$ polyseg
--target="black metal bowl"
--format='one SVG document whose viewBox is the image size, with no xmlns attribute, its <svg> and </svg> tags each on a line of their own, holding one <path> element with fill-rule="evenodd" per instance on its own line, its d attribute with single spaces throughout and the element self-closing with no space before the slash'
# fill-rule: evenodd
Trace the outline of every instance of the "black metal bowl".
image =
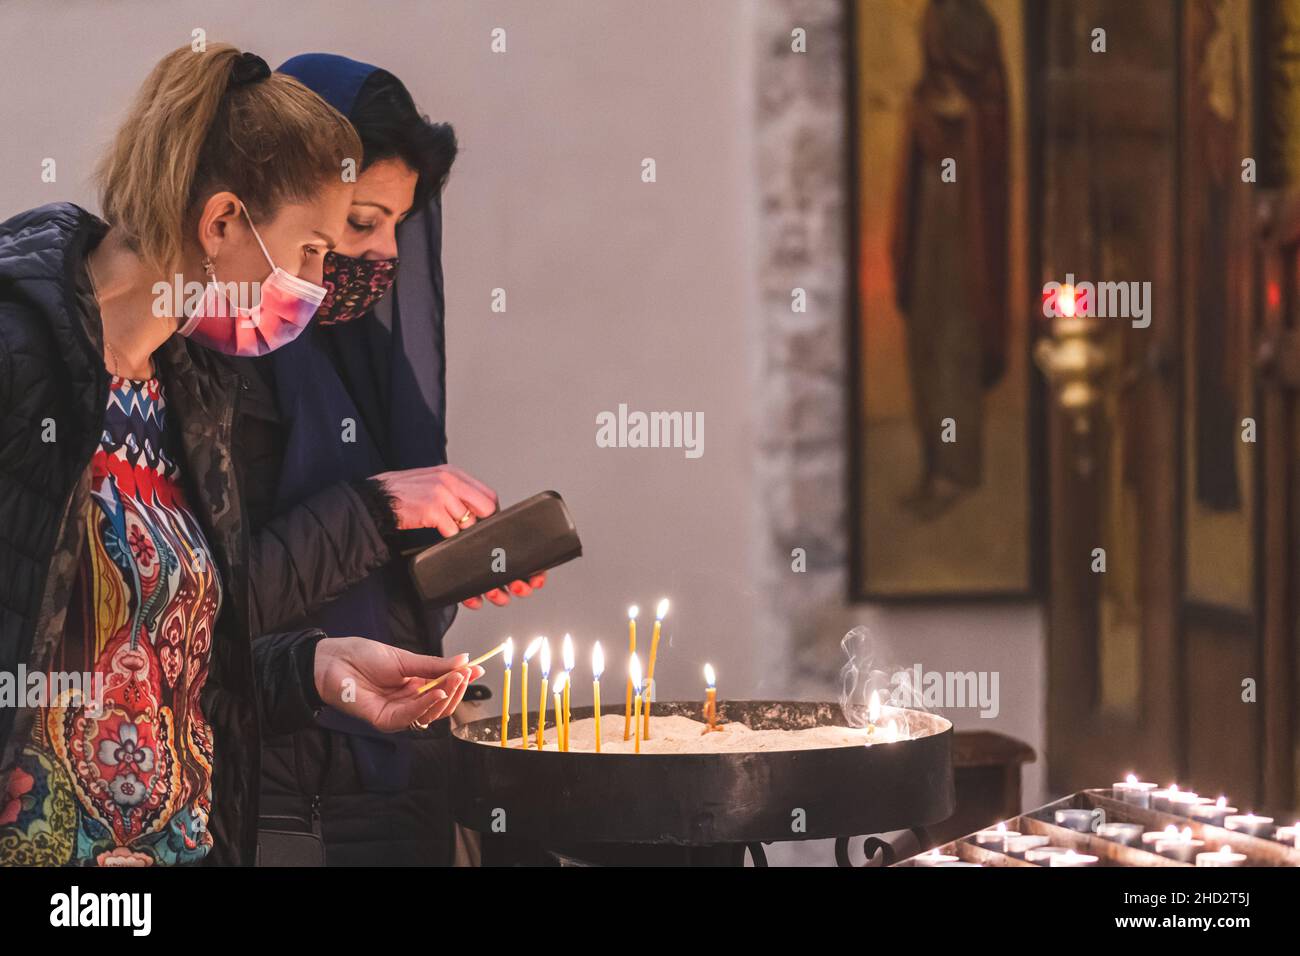
<svg viewBox="0 0 1300 956">
<path fill-rule="evenodd" d="M 873 833 L 932 825 L 952 815 L 955 801 L 951 756 L 952 726 L 947 720 L 920 712 L 907 712 L 913 731 L 929 733 L 893 743 L 798 750 L 737 753 L 657 754 L 565 753 L 500 747 L 500 718 L 474 721 L 453 730 L 454 812 L 462 825 L 484 833 L 501 833 L 551 846 L 605 843 L 699 846 L 815 839 Z M 761 730 L 846 725 L 840 706 L 828 702 L 720 701 L 719 717 Z M 654 715 L 680 715 L 703 721 L 702 702 L 654 702 Z M 593 717 L 593 707 L 573 708 L 573 720 Z M 601 708 L 603 714 L 624 714 L 622 702 Z"/>
</svg>

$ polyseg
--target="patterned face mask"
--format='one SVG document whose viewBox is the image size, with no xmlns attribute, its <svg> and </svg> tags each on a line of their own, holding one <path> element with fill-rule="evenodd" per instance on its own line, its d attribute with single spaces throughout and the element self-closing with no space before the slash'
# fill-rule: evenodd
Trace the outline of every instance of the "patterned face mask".
<svg viewBox="0 0 1300 956">
<path fill-rule="evenodd" d="M 331 252 L 325 256 L 322 282 L 328 292 L 315 317 L 320 325 L 330 325 L 349 321 L 366 313 L 372 305 L 385 295 L 394 282 L 399 259 L 395 258 L 370 260 L 351 257 Z"/>
</svg>

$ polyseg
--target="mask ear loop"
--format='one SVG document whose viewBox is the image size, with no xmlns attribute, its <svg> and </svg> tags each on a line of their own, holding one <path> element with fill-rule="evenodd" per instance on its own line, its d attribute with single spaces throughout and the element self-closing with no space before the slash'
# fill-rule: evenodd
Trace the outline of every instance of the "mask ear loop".
<svg viewBox="0 0 1300 956">
<path fill-rule="evenodd" d="M 241 203 L 241 208 L 258 243 L 260 248 L 271 267 L 273 272 L 279 270 L 269 253 L 255 226 L 252 221 L 247 209 L 246 205 Z"/>
</svg>

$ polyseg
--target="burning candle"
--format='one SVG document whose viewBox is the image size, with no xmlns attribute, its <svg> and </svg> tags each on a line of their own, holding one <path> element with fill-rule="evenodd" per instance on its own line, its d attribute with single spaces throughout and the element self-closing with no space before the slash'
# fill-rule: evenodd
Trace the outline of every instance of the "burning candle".
<svg viewBox="0 0 1300 956">
<path fill-rule="evenodd" d="M 1197 853 L 1195 860 L 1196 867 L 1241 867 L 1246 865 L 1247 858 L 1245 854 L 1234 852 L 1230 845 L 1224 844 L 1218 851 Z"/>
<path fill-rule="evenodd" d="M 995 829 L 987 829 L 979 831 L 973 836 L 977 845 L 1006 853 L 1009 838 L 1021 836 L 1018 831 L 1009 831 L 1005 823 L 999 823 Z"/>
<path fill-rule="evenodd" d="M 570 692 L 572 671 L 575 665 L 575 659 L 573 643 L 570 634 L 566 633 L 562 645 L 562 654 L 565 671 L 563 702 L 563 729 L 562 750 L 569 752 L 569 731 L 571 714 L 570 705 Z"/>
<path fill-rule="evenodd" d="M 714 730 L 716 725 L 716 674 L 711 664 L 706 663 L 703 668 L 704 678 L 706 682 L 706 695 L 705 714 L 707 723 L 706 732 Z"/>
<path fill-rule="evenodd" d="M 1092 832 L 1092 823 L 1093 815 L 1091 810 L 1083 809 L 1064 809 L 1055 811 L 1055 821 L 1058 826 L 1062 826 L 1077 832 L 1086 833 Z"/>
<path fill-rule="evenodd" d="M 591 664 L 593 679 L 594 711 L 596 724 L 595 729 L 595 749 L 597 753 L 601 752 L 601 715 L 600 692 L 600 679 L 604 666 L 604 656 L 600 645 L 597 641 L 593 647 Z"/>
<path fill-rule="evenodd" d="M 1193 863 L 1197 854 L 1204 848 L 1205 844 L 1204 840 L 1194 839 L 1190 827 L 1185 827 L 1182 831 L 1174 834 L 1168 834 L 1163 838 L 1156 841 L 1154 847 L 1156 853 L 1186 863 Z"/>
<path fill-rule="evenodd" d="M 1273 818 L 1264 816 L 1258 816 L 1252 813 L 1241 815 L 1230 815 L 1225 817 L 1224 825 L 1228 830 L 1233 830 L 1257 837 L 1267 837 L 1271 835 L 1274 822 Z"/>
<path fill-rule="evenodd" d="M 1174 789 L 1167 797 L 1169 812 L 1184 816 L 1189 816 L 1192 809 L 1198 806 L 1208 803 L 1208 799 L 1199 797 L 1196 793 L 1188 791 L 1181 791 Z"/>
<path fill-rule="evenodd" d="M 634 691 L 634 725 L 635 741 L 634 752 L 640 754 L 641 736 L 642 677 L 640 661 L 636 654 L 632 654 L 629 664 L 629 679 Z"/>
<path fill-rule="evenodd" d="M 624 741 L 628 740 L 631 734 L 631 722 L 633 714 L 633 685 L 629 672 L 626 694 Z M 631 605 L 628 610 L 629 626 L 629 655 L 635 656 L 636 651 L 636 621 L 639 611 L 637 605 Z"/>
<path fill-rule="evenodd" d="M 1098 829 L 1098 836 L 1131 847 L 1138 846 L 1141 842 L 1143 831 L 1142 824 L 1122 822 L 1103 823 Z"/>
<path fill-rule="evenodd" d="M 556 719 L 557 749 L 563 752 L 567 750 L 567 745 L 566 741 L 567 735 L 564 723 L 563 698 L 568 681 L 568 671 L 564 671 L 557 678 L 553 691 Z"/>
<path fill-rule="evenodd" d="M 540 752 L 544 747 L 544 731 L 546 718 L 547 696 L 548 681 L 551 659 L 549 640 L 543 638 L 540 654 L 540 663 L 542 674 L 541 689 L 539 707 L 539 717 L 536 730 L 536 747 Z"/>
<path fill-rule="evenodd" d="M 1226 797 L 1220 796 L 1216 802 L 1195 805 L 1189 808 L 1189 816 L 1205 824 L 1222 827 L 1227 816 L 1237 814 L 1237 807 L 1227 806 Z"/>
<path fill-rule="evenodd" d="M 1167 788 L 1152 791 L 1150 798 L 1150 809 L 1169 813 L 1178 812 L 1174 809 L 1173 802 L 1174 797 L 1182 792 L 1175 782 Z"/>
<path fill-rule="evenodd" d="M 1178 828 L 1172 824 L 1167 826 L 1163 830 L 1155 831 L 1148 831 L 1143 833 L 1141 838 L 1142 844 L 1144 849 L 1150 852 L 1156 852 L 1155 845 L 1160 841 L 1165 839 L 1176 838 L 1178 835 Z"/>
<path fill-rule="evenodd" d="M 927 852 L 918 855 L 913 858 L 914 866 L 930 867 L 941 866 L 959 862 L 959 858 L 954 855 L 941 853 L 937 847 Z"/>
<path fill-rule="evenodd" d="M 656 609 L 656 618 L 653 626 L 651 647 L 648 666 L 643 735 L 648 740 L 650 736 L 650 712 L 652 702 L 657 695 L 655 684 L 655 668 L 662 621 L 669 608 L 669 602 L 667 598 L 662 598 Z"/>
<path fill-rule="evenodd" d="M 521 685 L 521 735 L 522 741 L 521 745 L 523 749 L 529 749 L 528 688 L 528 662 L 538 651 L 541 647 L 544 639 L 540 636 L 531 641 L 525 649 L 522 662 Z"/>
<path fill-rule="evenodd" d="M 1112 784 L 1112 798 L 1144 808 L 1150 808 L 1150 795 L 1157 787 L 1156 783 L 1141 782 L 1134 774 L 1129 774 L 1124 782 Z"/>
<path fill-rule="evenodd" d="M 1067 848 L 1052 846 L 1041 846 L 1028 850 L 1024 855 L 1025 861 L 1041 866 L 1051 866 L 1053 858 L 1073 851 Z"/>
<path fill-rule="evenodd" d="M 1300 821 L 1293 826 L 1277 828 L 1273 836 L 1273 840 L 1291 845 L 1300 850 Z"/>
<path fill-rule="evenodd" d="M 1047 836 L 1034 834 L 1029 835 L 1009 836 L 1006 842 L 1006 853 L 1014 857 L 1023 859 L 1028 851 L 1046 846 L 1051 841 Z"/>
<path fill-rule="evenodd" d="M 874 735 L 877 723 L 880 719 L 881 711 L 881 704 L 878 691 L 872 691 L 869 699 L 868 708 L 868 735 Z"/>
<path fill-rule="evenodd" d="M 507 747 L 508 736 L 510 687 L 513 652 L 514 647 L 512 638 L 507 638 L 503 655 L 504 668 L 502 700 L 503 704 L 503 711 L 501 721 L 500 746 Z M 525 726 L 524 736 L 526 740 L 527 735 Z"/>
<path fill-rule="evenodd" d="M 1091 867 L 1097 864 L 1099 858 L 1094 855 L 1077 853 L 1072 849 L 1068 849 L 1062 854 L 1053 854 L 1049 859 L 1049 866 L 1053 868 L 1062 867 Z"/>
</svg>

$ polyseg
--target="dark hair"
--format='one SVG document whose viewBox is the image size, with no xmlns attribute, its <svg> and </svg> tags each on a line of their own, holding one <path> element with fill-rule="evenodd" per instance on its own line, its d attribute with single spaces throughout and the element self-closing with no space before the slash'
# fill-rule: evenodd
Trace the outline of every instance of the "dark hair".
<svg viewBox="0 0 1300 956">
<path fill-rule="evenodd" d="M 383 69 L 377 69 L 366 78 L 359 91 L 349 117 L 363 144 L 363 169 L 378 161 L 398 158 L 418 174 L 414 208 L 418 210 L 443 189 L 458 150 L 455 134 L 451 124 L 433 123 L 418 110 L 409 92 L 397 77 Z"/>
</svg>

